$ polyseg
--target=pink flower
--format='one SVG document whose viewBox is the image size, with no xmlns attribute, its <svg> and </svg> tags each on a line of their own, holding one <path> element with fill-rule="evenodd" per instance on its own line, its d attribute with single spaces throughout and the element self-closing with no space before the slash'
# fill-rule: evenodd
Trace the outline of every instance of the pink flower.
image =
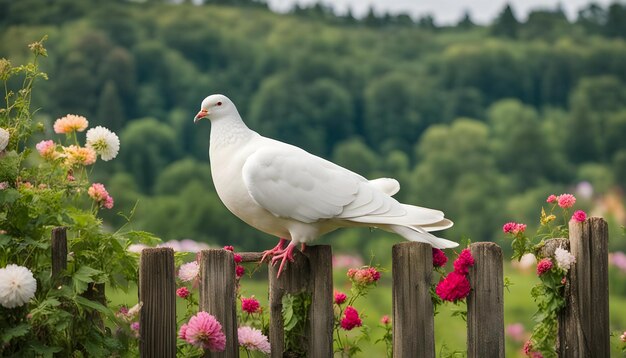
<svg viewBox="0 0 626 358">
<path fill-rule="evenodd" d="M 132 323 L 131 322 L 130 328 L 134 331 L 138 332 L 140 327 L 139 321 L 138 323 L 137 321 Z"/>
<path fill-rule="evenodd" d="M 341 327 L 346 330 L 351 330 L 356 327 L 359 327 L 363 324 L 358 314 L 358 311 L 351 306 L 347 306 L 345 310 L 344 315 L 340 323 Z"/>
<path fill-rule="evenodd" d="M 433 248 L 432 247 L 433 265 L 435 267 L 441 267 L 445 265 L 447 263 L 448 259 L 443 251 L 439 249 Z"/>
<path fill-rule="evenodd" d="M 113 207 L 113 198 L 109 194 L 103 184 L 98 183 L 94 183 L 88 190 L 88 195 L 101 206 L 103 206 L 109 209 Z"/>
<path fill-rule="evenodd" d="M 2 181 L 4 182 L 0 182 L 0 190 L 4 190 L 8 188 L 9 187 L 9 183 L 6 181 Z"/>
<path fill-rule="evenodd" d="M 224 246 L 223 249 L 229 251 L 234 252 L 234 247 L 231 245 L 227 245 L 229 246 Z"/>
<path fill-rule="evenodd" d="M 195 316 L 191 317 L 184 332 L 179 332 L 179 336 L 184 335 L 186 341 L 194 346 L 216 352 L 220 352 L 225 349 L 226 339 L 225 335 L 222 330 L 222 327 L 215 317 L 203 311 L 199 311 Z"/>
<path fill-rule="evenodd" d="M 187 324 L 183 324 L 180 328 L 179 330 L 178 337 L 183 340 L 186 340 L 186 333 L 188 326 Z"/>
<path fill-rule="evenodd" d="M 66 133 L 70 133 L 76 131 L 83 132 L 88 126 L 88 122 L 85 117 L 71 114 L 69 114 L 64 117 L 57 119 L 54 124 L 54 129 L 55 133 L 61 134 Z"/>
<path fill-rule="evenodd" d="M 626 332 L 625 330 L 621 336 L 620 335 L 620 339 L 622 342 L 626 342 Z"/>
<path fill-rule="evenodd" d="M 180 266 L 178 276 L 181 281 L 185 282 L 192 281 L 198 276 L 199 272 L 199 266 L 197 262 L 196 261 L 192 261 L 192 262 L 187 263 Z"/>
<path fill-rule="evenodd" d="M 238 264 L 242 262 L 242 256 L 239 254 L 234 254 L 234 262 Z"/>
<path fill-rule="evenodd" d="M 542 354 L 540 352 L 534 351 L 530 353 L 530 357 L 533 358 L 544 358 Z"/>
<path fill-rule="evenodd" d="M 238 278 L 242 277 L 245 273 L 245 268 L 243 266 L 239 265 L 237 265 L 235 271 L 237 279 Z"/>
<path fill-rule="evenodd" d="M 471 289 L 469 281 L 466 276 L 455 271 L 453 271 L 447 275 L 444 279 L 439 282 L 436 288 L 436 292 L 438 296 L 442 299 L 447 301 L 454 302 L 458 300 L 466 298 L 469 294 Z"/>
<path fill-rule="evenodd" d="M 238 341 L 240 346 L 244 347 L 248 350 L 252 351 L 257 350 L 263 353 L 267 354 L 271 354 L 271 346 L 269 342 L 267 337 L 259 330 L 248 326 L 238 328 Z"/>
<path fill-rule="evenodd" d="M 529 340 L 528 340 L 524 343 L 523 348 L 523 352 L 525 355 L 529 355 L 531 352 L 533 348 L 532 346 L 532 342 Z"/>
<path fill-rule="evenodd" d="M 575 196 L 571 194 L 562 194 L 557 197 L 558 205 L 562 208 L 570 208 L 575 204 L 576 200 Z"/>
<path fill-rule="evenodd" d="M 571 219 L 579 222 L 583 222 L 586 220 L 587 216 L 585 212 L 581 210 L 575 211 Z"/>
<path fill-rule="evenodd" d="M 475 262 L 470 250 L 468 249 L 464 249 L 454 262 L 454 271 L 460 274 L 467 275 L 469 267 L 473 266 Z"/>
<path fill-rule="evenodd" d="M 557 201 L 557 197 L 553 194 L 549 195 L 546 201 L 548 203 L 555 203 Z"/>
<path fill-rule="evenodd" d="M 128 308 L 125 306 L 121 306 L 119 309 L 117 314 L 115 315 L 118 316 L 123 316 L 128 315 Z"/>
<path fill-rule="evenodd" d="M 181 298 L 185 299 L 190 295 L 190 291 L 186 288 L 188 287 L 180 287 L 180 288 L 176 290 L 176 295 Z"/>
<path fill-rule="evenodd" d="M 259 311 L 260 307 L 259 301 L 253 296 L 249 298 L 242 298 L 242 310 L 250 314 L 255 313 Z"/>
<path fill-rule="evenodd" d="M 380 272 L 376 268 L 372 267 L 366 267 L 368 268 L 356 269 L 349 269 L 347 274 L 351 281 L 352 281 L 358 285 L 368 285 L 377 282 L 380 278 Z"/>
<path fill-rule="evenodd" d="M 503 225 L 503 232 L 506 233 L 512 233 L 513 229 L 515 228 L 517 224 L 514 222 L 509 222 Z"/>
<path fill-rule="evenodd" d="M 391 322 L 391 320 L 389 316 L 388 315 L 384 315 L 383 317 L 382 315 L 381 321 L 380 319 L 381 324 L 385 325 L 389 325 Z"/>
<path fill-rule="evenodd" d="M 537 275 L 540 276 L 551 270 L 553 266 L 553 264 L 550 258 L 545 258 L 541 260 L 540 260 L 538 264 L 537 265 Z"/>
<path fill-rule="evenodd" d="M 342 292 L 336 291 L 334 295 L 334 300 L 335 304 L 340 305 L 344 303 L 345 302 L 347 298 L 346 294 Z"/>
<path fill-rule="evenodd" d="M 36 148 L 40 155 L 45 159 L 49 160 L 53 160 L 57 158 L 58 157 L 58 153 L 56 151 L 56 146 L 52 140 L 44 140 L 36 144 Z"/>
<path fill-rule="evenodd" d="M 511 324 L 507 325 L 505 331 L 507 336 L 511 337 L 514 341 L 523 341 L 525 335 L 525 331 L 524 326 L 520 323 L 513 323 L 515 324 Z"/>
</svg>

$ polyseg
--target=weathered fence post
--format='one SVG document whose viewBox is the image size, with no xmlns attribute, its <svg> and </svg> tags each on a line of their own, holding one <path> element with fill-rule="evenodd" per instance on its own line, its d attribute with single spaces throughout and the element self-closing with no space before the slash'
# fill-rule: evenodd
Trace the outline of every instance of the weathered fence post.
<svg viewBox="0 0 626 358">
<path fill-rule="evenodd" d="M 57 227 L 52 230 L 51 237 L 51 257 L 52 263 L 51 274 L 54 279 L 58 278 L 61 272 L 67 268 L 67 257 L 68 253 L 67 244 L 67 227 Z"/>
<path fill-rule="evenodd" d="M 467 336 L 468 344 L 467 353 L 468 358 L 495 357 L 505 357 L 504 331 L 503 284 L 503 263 L 502 250 L 497 244 L 489 242 L 479 242 L 470 245 L 470 249 L 475 261 L 474 265 L 469 271 L 469 279 L 472 289 L 467 299 Z"/>
<path fill-rule="evenodd" d="M 576 262 L 570 270 L 566 292 L 566 306 L 559 316 L 559 343 L 558 352 L 560 357 L 610 357 L 608 285 L 608 227 L 604 218 L 592 217 L 581 223 L 574 220 L 569 222 L 570 248 L 571 252 L 576 258 Z"/>
<path fill-rule="evenodd" d="M 141 357 L 176 357 L 176 313 L 175 292 L 176 288 L 175 281 L 174 251 L 170 248 L 147 248 L 142 250 L 140 261 L 139 276 L 139 302 L 143 303 L 140 313 L 140 341 L 139 345 Z"/>
<path fill-rule="evenodd" d="M 312 295 L 308 315 L 309 322 L 306 328 L 305 336 L 300 343 L 306 350 L 307 356 L 316 358 L 333 357 L 333 343 L 332 336 L 333 330 L 332 291 L 333 287 L 332 272 L 332 252 L 330 246 L 326 245 L 317 246 L 308 246 L 304 255 L 295 249 L 294 254 L 294 262 L 290 262 L 279 278 L 275 278 L 279 267 L 269 265 L 269 273 L 270 291 L 269 295 L 270 315 L 270 341 L 272 348 L 271 357 L 282 357 L 285 349 L 284 324 L 282 316 L 282 299 L 285 294 L 293 294 L 304 293 Z"/>
<path fill-rule="evenodd" d="M 434 330 L 434 315 L 431 297 L 429 292 L 431 285 L 433 268 L 432 263 L 432 249 L 429 244 L 413 242 L 395 244 L 392 249 L 393 303 L 393 357 L 435 357 Z"/>
<path fill-rule="evenodd" d="M 213 315 L 221 323 L 226 337 L 226 349 L 222 352 L 214 352 L 206 351 L 205 357 L 239 357 L 239 349 L 237 337 L 236 294 L 236 279 L 234 257 L 233 252 L 223 249 L 207 249 L 200 252 L 200 290 L 199 309 Z"/>
</svg>

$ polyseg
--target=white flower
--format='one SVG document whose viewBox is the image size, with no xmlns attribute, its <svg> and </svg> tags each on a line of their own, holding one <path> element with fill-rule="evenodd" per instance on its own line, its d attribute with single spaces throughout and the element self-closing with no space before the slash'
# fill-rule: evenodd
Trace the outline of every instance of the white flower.
<svg viewBox="0 0 626 358">
<path fill-rule="evenodd" d="M 556 249 L 554 254 L 557 264 L 558 267 L 566 271 L 568 271 L 573 263 L 576 261 L 574 256 L 568 251 L 559 247 L 559 248 Z"/>
<path fill-rule="evenodd" d="M 257 350 L 264 353 L 269 354 L 271 353 L 271 347 L 267 337 L 259 330 L 248 326 L 245 326 L 238 328 L 238 339 L 239 345 L 247 349 L 252 351 Z"/>
<path fill-rule="evenodd" d="M 192 281 L 198 276 L 199 272 L 199 266 L 197 262 L 193 261 L 188 263 L 181 265 L 179 271 L 178 276 L 181 281 L 185 282 Z"/>
<path fill-rule="evenodd" d="M 37 283 L 31 271 L 25 267 L 19 266 L 14 264 L 10 264 L 0 270 L 0 304 L 6 308 L 12 308 L 21 306 L 29 301 L 34 295 L 37 287 Z"/>
<path fill-rule="evenodd" d="M 133 318 L 138 314 L 140 310 L 143 305 L 143 302 L 140 302 L 138 303 L 128 310 L 127 316 Z"/>
<path fill-rule="evenodd" d="M 118 136 L 113 132 L 101 126 L 96 127 L 88 130 L 86 134 L 86 146 L 92 149 L 101 156 L 102 160 L 108 161 L 116 157 L 120 148 L 120 142 Z"/>
<path fill-rule="evenodd" d="M 0 151 L 6 150 L 5 149 L 9 142 L 10 134 L 6 129 L 2 128 L 0 128 Z"/>
</svg>

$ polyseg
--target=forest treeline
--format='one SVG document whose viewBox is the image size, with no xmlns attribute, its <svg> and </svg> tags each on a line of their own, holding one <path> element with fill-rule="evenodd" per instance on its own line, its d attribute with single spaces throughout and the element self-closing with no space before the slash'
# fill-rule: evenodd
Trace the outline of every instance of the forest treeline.
<svg viewBox="0 0 626 358">
<path fill-rule="evenodd" d="M 115 197 L 115 206 L 105 219 L 116 226 L 132 213 L 132 226 L 154 232 L 165 240 L 191 238 L 221 245 L 234 244 L 247 251 L 267 248 L 275 241 L 245 226 L 224 208 L 213 189 L 207 155 L 209 123 L 192 124 L 202 98 L 220 92 L 231 98 L 250 127 L 264 135 L 292 143 L 370 177 L 391 176 L 401 182 L 400 200 L 444 210 L 457 224 L 442 236 L 453 239 L 502 240 L 501 223 L 514 219 L 536 225 L 538 211 L 549 193 L 574 192 L 581 181 L 593 185 L 579 200 L 587 210 L 609 197 L 620 201 L 626 177 L 626 4 L 589 5 L 571 22 L 559 8 L 533 11 L 522 22 L 508 5 L 490 25 L 476 25 L 468 14 L 452 26 L 438 26 L 430 15 L 416 19 L 404 14 L 377 14 L 373 11 L 358 19 L 350 14 L 336 15 L 322 4 L 294 8 L 289 14 L 275 14 L 261 1 L 207 1 L 201 5 L 155 1 L 142 2 L 58 0 L 0 0 L 0 55 L 19 65 L 27 56 L 26 44 L 48 34 L 48 57 L 42 64 L 50 79 L 39 83 L 34 95 L 37 117 L 47 128 L 36 140 L 54 137 L 50 123 L 69 112 L 86 116 L 92 125 L 103 125 L 117 132 L 121 140 L 120 158 L 113 163 L 97 164 L 95 174 Z M 344 231 L 329 236 L 338 247 L 360 247 L 361 253 L 388 251 L 379 231 Z M 611 212 L 605 212 L 615 233 L 622 224 Z M 626 249 L 624 242 L 613 240 L 614 248 Z"/>
</svg>

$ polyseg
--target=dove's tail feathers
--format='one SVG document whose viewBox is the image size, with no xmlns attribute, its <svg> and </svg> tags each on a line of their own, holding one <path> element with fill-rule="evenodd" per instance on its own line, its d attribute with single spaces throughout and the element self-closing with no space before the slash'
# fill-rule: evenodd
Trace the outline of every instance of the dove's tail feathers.
<svg viewBox="0 0 626 358">
<path fill-rule="evenodd" d="M 417 226 L 389 225 L 388 229 L 400 235 L 406 239 L 410 241 L 427 243 L 431 245 L 435 248 L 441 249 L 457 247 L 459 244 L 455 242 L 434 236 L 425 230 Z"/>
<path fill-rule="evenodd" d="M 400 186 L 399 182 L 395 179 L 391 178 L 380 178 L 376 179 L 370 180 L 368 182 L 381 191 L 385 193 L 390 196 L 394 195 L 400 190 Z"/>
<path fill-rule="evenodd" d="M 414 226 L 417 230 L 422 229 L 428 232 L 444 230 L 449 228 L 453 226 L 453 222 L 451 220 L 447 219 L 442 219 L 441 221 L 430 224 L 414 225 L 408 225 L 410 226 Z"/>
</svg>

